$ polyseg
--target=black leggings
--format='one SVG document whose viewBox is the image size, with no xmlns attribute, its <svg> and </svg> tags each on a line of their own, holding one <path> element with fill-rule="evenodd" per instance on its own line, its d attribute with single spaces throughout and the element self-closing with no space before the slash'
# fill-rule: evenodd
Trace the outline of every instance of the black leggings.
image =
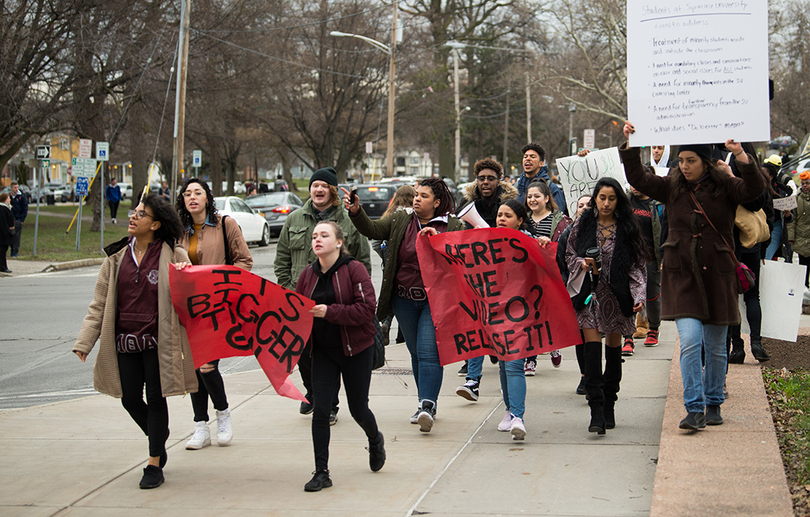
<svg viewBox="0 0 810 517">
<path fill-rule="evenodd" d="M 810 288 L 810 284 L 808 284 L 808 279 L 810 279 L 810 256 L 804 256 L 800 254 L 798 256 L 799 260 L 799 264 L 807 266 L 805 280 L 805 286 Z"/>
<path fill-rule="evenodd" d="M 312 364 L 313 396 L 314 410 L 312 420 L 312 432 L 316 470 L 324 470 L 328 468 L 330 434 L 329 416 L 333 401 L 339 388 L 341 373 L 351 415 L 364 431 L 370 441 L 375 441 L 379 433 L 375 417 L 368 406 L 368 397 L 371 379 L 373 356 L 373 346 L 351 357 L 345 356 L 341 346 L 316 347 L 313 350 Z"/>
<path fill-rule="evenodd" d="M 761 328 L 762 312 L 759 298 L 760 274 L 760 260 L 759 253 L 742 253 L 740 261 L 751 269 L 755 276 L 755 281 L 754 286 L 743 294 L 743 298 L 746 308 L 746 317 L 750 330 L 751 344 L 761 344 Z M 743 349 L 743 341 L 741 337 L 741 325 L 734 326 L 730 326 L 727 339 L 727 350 L 730 343 L 735 349 Z"/>
<path fill-rule="evenodd" d="M 111 215 L 111 219 L 116 219 L 118 207 L 119 205 L 119 201 L 114 202 L 110 201 L 108 201 L 108 202 L 110 209 Z"/>
<path fill-rule="evenodd" d="M 160 380 L 159 363 L 156 349 L 149 349 L 140 353 L 118 353 L 119 375 L 122 388 L 122 404 L 136 423 L 149 438 L 149 456 L 157 457 L 164 453 L 169 431 L 169 417 L 166 399 L 162 395 Z M 146 403 L 143 399 L 144 383 L 146 387 Z"/>
<path fill-rule="evenodd" d="M 194 414 L 194 422 L 206 422 L 209 420 L 208 409 L 208 402 L 209 396 L 216 410 L 223 411 L 229 408 L 222 377 L 218 369 L 219 359 L 209 362 L 213 366 L 213 370 L 203 373 L 198 368 L 196 372 L 199 388 L 196 393 L 191 393 L 191 398 Z"/>
<path fill-rule="evenodd" d="M 313 392 L 312 373 L 312 361 L 313 363 L 312 347 L 310 343 L 307 343 L 302 353 L 298 362 L 298 367 L 306 392 L 305 396 L 310 403 L 312 403 Z M 339 402 L 340 378 L 338 376 L 338 384 L 335 390 L 332 409 L 337 415 Z"/>
</svg>

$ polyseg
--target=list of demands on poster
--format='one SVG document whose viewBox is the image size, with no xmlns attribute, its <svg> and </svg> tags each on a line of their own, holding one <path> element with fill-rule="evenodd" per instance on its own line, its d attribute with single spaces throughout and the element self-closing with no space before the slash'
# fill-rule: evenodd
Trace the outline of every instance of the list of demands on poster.
<svg viewBox="0 0 810 517">
<path fill-rule="evenodd" d="M 768 2 L 756 0 L 741 1 L 675 0 L 660 3 L 647 0 L 627 0 L 628 115 L 636 130 L 630 140 L 631 146 L 666 145 L 725 142 L 730 137 L 740 142 L 770 140 L 769 106 L 768 19 Z"/>
</svg>

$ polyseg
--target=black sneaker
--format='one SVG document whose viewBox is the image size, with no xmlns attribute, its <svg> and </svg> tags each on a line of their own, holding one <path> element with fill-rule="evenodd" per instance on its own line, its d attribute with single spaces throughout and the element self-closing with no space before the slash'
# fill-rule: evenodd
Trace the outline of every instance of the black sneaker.
<svg viewBox="0 0 810 517">
<path fill-rule="evenodd" d="M 372 444 L 370 441 L 367 449 L 369 452 L 369 461 L 370 469 L 374 472 L 381 470 L 385 463 L 386 457 L 386 453 L 384 447 L 384 438 L 382 433 L 378 431 L 378 443 Z"/>
<path fill-rule="evenodd" d="M 330 413 L 329 418 L 329 426 L 333 426 L 337 423 L 338 419 L 337 412 L 336 410 L 332 410 Z"/>
<path fill-rule="evenodd" d="M 688 412 L 687 416 L 680 422 L 679 427 L 680 429 L 693 430 L 695 431 L 706 427 L 706 423 L 704 413 L 700 412 Z"/>
<path fill-rule="evenodd" d="M 765 350 L 758 344 L 752 342 L 751 347 L 752 354 L 757 361 L 761 362 L 765 362 L 771 359 Z"/>
<path fill-rule="evenodd" d="M 141 489 L 150 489 L 159 487 L 164 481 L 163 473 L 161 468 L 152 465 L 148 465 L 143 469 L 144 473 L 139 485 Z"/>
<path fill-rule="evenodd" d="M 459 370 L 458 372 L 458 376 L 462 377 L 466 377 L 468 373 L 468 362 L 466 361 L 465 360 L 462 366 Z"/>
<path fill-rule="evenodd" d="M 729 356 L 728 362 L 731 364 L 743 364 L 745 357 L 745 351 L 741 347 L 737 349 L 732 349 Z"/>
<path fill-rule="evenodd" d="M 490 361 L 493 365 L 497 365 L 499 360 L 497 356 L 490 355 L 489 357 Z"/>
<path fill-rule="evenodd" d="M 417 419 L 417 423 L 420 427 L 419 430 L 426 433 L 431 431 L 434 420 L 435 410 L 434 412 L 435 403 L 429 400 L 423 400 Z"/>
<path fill-rule="evenodd" d="M 313 472 L 313 478 L 307 483 L 305 485 L 304 489 L 308 492 L 314 492 L 319 491 L 324 488 L 328 488 L 333 486 L 331 479 L 330 479 L 328 470 L 322 470 Z"/>
<path fill-rule="evenodd" d="M 722 425 L 724 422 L 721 413 L 720 406 L 710 406 L 706 406 L 705 421 L 706 425 Z"/>
<path fill-rule="evenodd" d="M 477 401 L 479 398 L 479 389 L 480 385 L 479 381 L 476 381 L 471 379 L 467 379 L 464 385 L 460 386 L 456 389 L 456 394 L 468 400 L 473 401 Z"/>
<path fill-rule="evenodd" d="M 314 407 L 312 403 L 312 398 L 308 395 L 304 396 L 307 400 L 301 402 L 299 409 L 300 414 L 305 415 L 309 415 L 314 411 Z"/>
</svg>

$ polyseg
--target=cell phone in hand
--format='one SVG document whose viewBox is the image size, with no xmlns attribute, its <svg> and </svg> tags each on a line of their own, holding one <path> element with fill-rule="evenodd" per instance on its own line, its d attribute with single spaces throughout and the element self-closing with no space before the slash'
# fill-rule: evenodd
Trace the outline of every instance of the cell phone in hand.
<svg viewBox="0 0 810 517">
<path fill-rule="evenodd" d="M 354 204 L 357 200 L 357 186 L 352 186 L 350 190 L 350 205 L 354 205 Z"/>
</svg>

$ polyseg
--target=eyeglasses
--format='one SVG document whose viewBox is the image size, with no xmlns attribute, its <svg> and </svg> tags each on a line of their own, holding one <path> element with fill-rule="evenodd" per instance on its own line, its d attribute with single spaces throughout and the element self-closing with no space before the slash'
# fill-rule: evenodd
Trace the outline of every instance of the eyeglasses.
<svg viewBox="0 0 810 517">
<path fill-rule="evenodd" d="M 136 220 L 140 220 L 144 217 L 149 217 L 153 219 L 154 221 L 154 217 L 146 212 L 145 210 L 133 211 L 135 210 L 132 210 L 128 211 L 128 217 L 131 218 L 134 216 Z"/>
<path fill-rule="evenodd" d="M 498 180 L 499 179 L 495 176 L 479 176 L 475 179 L 480 182 L 494 182 Z"/>
</svg>

